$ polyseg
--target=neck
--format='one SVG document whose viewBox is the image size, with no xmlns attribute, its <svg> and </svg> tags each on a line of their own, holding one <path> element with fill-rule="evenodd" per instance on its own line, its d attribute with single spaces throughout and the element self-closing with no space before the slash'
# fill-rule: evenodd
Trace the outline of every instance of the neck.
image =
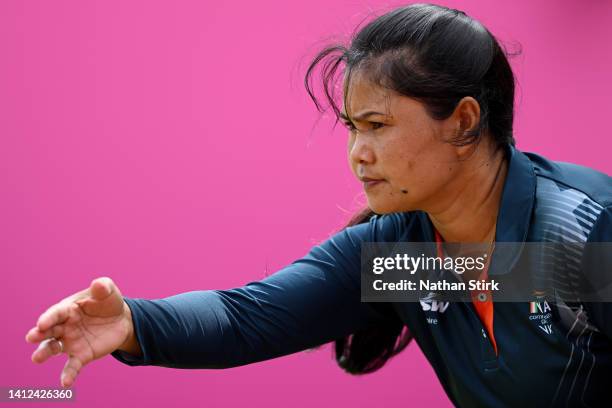
<svg viewBox="0 0 612 408">
<path fill-rule="evenodd" d="M 496 229 L 497 217 L 501 203 L 501 197 L 508 168 L 503 149 L 499 149 L 493 153 L 488 149 L 476 149 L 483 153 L 476 154 L 464 170 L 458 176 L 458 183 L 453 183 L 453 189 L 445 190 L 443 199 L 437 200 L 436 206 L 425 210 L 433 224 L 443 238 L 445 242 L 488 243 L 494 241 Z"/>
</svg>

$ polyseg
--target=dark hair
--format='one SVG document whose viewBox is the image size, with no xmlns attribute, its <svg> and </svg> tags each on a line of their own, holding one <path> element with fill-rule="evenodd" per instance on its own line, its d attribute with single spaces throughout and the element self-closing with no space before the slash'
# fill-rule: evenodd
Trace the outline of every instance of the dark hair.
<svg viewBox="0 0 612 408">
<path fill-rule="evenodd" d="M 414 4 L 393 10 L 371 21 L 354 35 L 348 48 L 343 45 L 328 46 L 317 54 L 308 67 L 304 81 L 307 92 L 321 113 L 327 109 L 316 97 L 312 84 L 315 72 L 319 71 L 323 87 L 324 99 L 335 114 L 337 124 L 341 115 L 334 92 L 342 64 L 344 68 L 343 98 L 345 105 L 352 73 L 358 69 L 367 74 L 369 79 L 378 85 L 415 99 L 423 103 L 429 116 L 437 120 L 447 119 L 453 112 L 458 102 L 465 96 L 472 96 L 480 105 L 480 123 L 476 128 L 456 136 L 450 143 L 461 145 L 473 143 L 487 134 L 494 139 L 497 148 L 514 144 L 513 129 L 515 78 L 507 58 L 510 54 L 502 49 L 496 38 L 480 23 L 458 10 L 431 4 Z M 411 336 L 403 325 L 356 333 L 335 342 L 336 360 L 343 369 L 354 374 L 368 373 L 382 367 L 389 358 L 398 353 L 409 343 Z M 374 213 L 368 207 L 352 219 L 346 227 L 367 221 Z"/>
<path fill-rule="evenodd" d="M 424 103 L 428 113 L 433 119 L 442 120 L 449 117 L 460 100 L 467 95 L 473 97 L 480 105 L 480 123 L 477 128 L 456 137 L 452 142 L 459 145 L 473 143 L 487 130 L 500 147 L 507 144 L 514 145 L 513 128 L 515 78 L 507 58 L 511 54 L 503 50 L 497 40 L 484 26 L 461 11 L 431 4 L 415 4 L 396 9 L 373 20 L 353 36 L 349 49 L 342 45 L 333 45 L 325 48 L 316 55 L 307 70 L 304 82 L 307 91 L 320 113 L 326 110 L 315 95 L 312 83 L 316 69 L 320 68 L 325 99 L 339 121 L 341 111 L 337 104 L 334 91 L 340 67 L 345 64 L 345 79 L 343 89 L 343 99 L 345 104 L 352 73 L 358 68 L 362 69 L 374 83 Z"/>
</svg>

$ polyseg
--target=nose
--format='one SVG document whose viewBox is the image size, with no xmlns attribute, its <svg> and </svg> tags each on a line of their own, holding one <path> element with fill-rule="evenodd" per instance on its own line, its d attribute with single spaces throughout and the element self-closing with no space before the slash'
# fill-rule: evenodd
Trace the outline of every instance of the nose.
<svg viewBox="0 0 612 408">
<path fill-rule="evenodd" d="M 374 152 L 370 144 L 366 135 L 361 134 L 357 134 L 352 136 L 349 145 L 349 156 L 351 163 L 355 165 L 360 164 L 371 164 L 374 162 L 375 158 Z"/>
</svg>

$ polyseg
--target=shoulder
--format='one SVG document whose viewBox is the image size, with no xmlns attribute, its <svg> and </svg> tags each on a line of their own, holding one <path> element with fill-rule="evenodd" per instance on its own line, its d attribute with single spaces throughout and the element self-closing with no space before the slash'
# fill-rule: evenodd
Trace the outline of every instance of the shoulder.
<svg viewBox="0 0 612 408">
<path fill-rule="evenodd" d="M 399 212 L 384 214 L 377 214 L 370 219 L 371 229 L 372 234 L 371 239 L 372 242 L 418 242 L 431 240 L 431 227 L 426 213 L 422 211 L 409 211 L 405 212 Z"/>
<path fill-rule="evenodd" d="M 551 185 L 551 181 L 561 191 L 568 190 L 568 196 L 572 193 L 580 193 L 588 198 L 594 203 L 602 207 L 608 207 L 612 205 L 612 178 L 606 174 L 589 167 L 572 163 L 550 160 L 541 155 L 530 152 L 523 152 L 531 161 L 539 185 L 544 184 Z"/>
<path fill-rule="evenodd" d="M 343 229 L 339 234 L 344 239 L 355 243 L 360 242 L 394 242 L 401 241 L 412 235 L 418 234 L 420 222 L 419 211 L 412 212 L 398 212 L 382 214 L 375 214 L 363 222 Z"/>
<path fill-rule="evenodd" d="M 601 228 L 602 224 L 608 223 L 612 204 L 612 178 L 606 174 L 591 168 L 577 164 L 550 160 L 536 153 L 527 152 L 523 153 L 529 158 L 533 166 L 536 179 L 536 191 L 534 213 L 539 228 L 536 228 L 538 239 L 554 237 L 548 235 L 558 235 L 564 241 L 575 241 L 584 242 L 596 230 Z"/>
</svg>

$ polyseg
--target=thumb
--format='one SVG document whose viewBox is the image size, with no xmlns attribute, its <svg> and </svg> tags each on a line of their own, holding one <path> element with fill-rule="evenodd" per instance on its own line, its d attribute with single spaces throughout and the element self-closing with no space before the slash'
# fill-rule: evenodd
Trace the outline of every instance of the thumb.
<svg viewBox="0 0 612 408">
<path fill-rule="evenodd" d="M 93 280 L 90 285 L 89 290 L 89 296 L 76 302 L 84 313 L 90 316 L 103 317 L 117 316 L 123 311 L 123 301 L 118 288 L 110 278 L 106 277 L 102 277 Z"/>
<path fill-rule="evenodd" d="M 105 299 L 111 295 L 113 291 L 114 283 L 110 278 L 106 277 L 102 277 L 100 278 L 94 279 L 90 285 L 90 292 L 92 299 L 100 301 Z"/>
</svg>

